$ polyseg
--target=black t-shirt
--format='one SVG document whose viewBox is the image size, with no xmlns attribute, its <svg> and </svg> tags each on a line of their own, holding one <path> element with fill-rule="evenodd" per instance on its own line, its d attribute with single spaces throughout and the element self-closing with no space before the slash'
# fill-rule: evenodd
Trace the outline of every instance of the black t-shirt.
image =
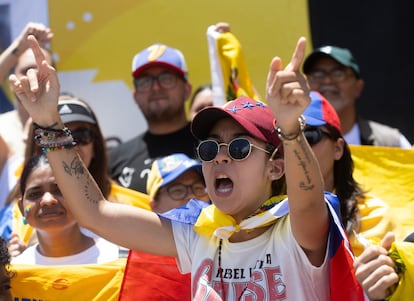
<svg viewBox="0 0 414 301">
<path fill-rule="evenodd" d="M 150 172 L 152 163 L 157 158 L 175 153 L 184 153 L 192 158 L 196 158 L 196 148 L 198 144 L 198 140 L 193 136 L 190 130 L 190 124 L 180 130 L 166 135 L 154 135 L 148 132 L 148 131 L 112 149 L 109 154 L 109 170 L 111 177 L 121 185 L 125 187 L 146 193 L 146 184 L 148 173 Z"/>
</svg>

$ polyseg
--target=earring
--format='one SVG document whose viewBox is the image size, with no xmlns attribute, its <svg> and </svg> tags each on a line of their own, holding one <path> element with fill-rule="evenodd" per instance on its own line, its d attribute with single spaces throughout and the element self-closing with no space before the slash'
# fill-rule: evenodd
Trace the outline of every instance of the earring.
<svg viewBox="0 0 414 301">
<path fill-rule="evenodd" d="M 22 219 L 23 224 L 26 225 L 28 224 L 27 220 L 25 216 L 23 216 Z"/>
</svg>

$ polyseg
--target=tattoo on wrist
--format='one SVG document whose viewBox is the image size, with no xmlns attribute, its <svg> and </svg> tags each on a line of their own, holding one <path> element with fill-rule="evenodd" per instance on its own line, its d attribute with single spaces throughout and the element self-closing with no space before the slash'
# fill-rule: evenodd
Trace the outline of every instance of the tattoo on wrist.
<svg viewBox="0 0 414 301">
<path fill-rule="evenodd" d="M 305 178 L 305 180 L 304 181 L 300 181 L 299 186 L 302 190 L 311 190 L 315 187 L 314 186 L 312 183 L 309 171 L 306 163 L 304 159 L 303 161 L 301 154 L 296 150 L 294 150 L 294 153 L 296 157 L 299 162 L 298 165 L 302 168 Z"/>
</svg>

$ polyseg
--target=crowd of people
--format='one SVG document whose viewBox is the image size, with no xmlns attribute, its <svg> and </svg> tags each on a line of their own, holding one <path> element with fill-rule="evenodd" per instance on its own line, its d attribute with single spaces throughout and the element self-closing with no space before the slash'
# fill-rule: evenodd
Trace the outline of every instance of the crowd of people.
<svg viewBox="0 0 414 301">
<path fill-rule="evenodd" d="M 98 120 L 87 102 L 73 95 L 61 93 L 56 71 L 48 45 L 53 37 L 53 31 L 41 24 L 29 23 L 18 38 L 0 56 L 0 81 L 12 70 L 9 80 L 16 109 L 0 115 L 0 185 L 2 247 L 8 251 L 3 263 L 6 279 L 3 290 L 9 294 L 13 265 L 20 263 L 46 265 L 103 263 L 138 252 L 154 254 L 161 260 L 177 260 L 177 266 L 172 275 L 184 274 L 185 293 L 188 299 L 200 300 L 209 296 L 219 300 L 270 300 L 271 295 L 288 300 L 379 300 L 403 297 L 407 286 L 403 277 L 412 273 L 399 254 L 414 252 L 410 244 L 400 248 L 391 232 L 398 224 L 387 216 L 387 204 L 378 196 L 368 193 L 354 178 L 354 166 L 349 145 L 363 145 L 412 148 L 412 144 L 398 129 L 364 118 L 357 112 L 356 102 L 365 86 L 359 67 L 350 50 L 332 45 L 321 46 L 305 57 L 306 40 L 300 37 L 288 65 L 276 57 L 271 61 L 264 102 L 243 95 L 219 107 L 212 104 L 213 92 L 210 83 L 193 90 L 184 56 L 180 50 L 160 43 L 151 45 L 138 52 L 132 59 L 133 98 L 146 119 L 148 130 L 108 151 Z M 185 105 L 189 99 L 189 113 Z"/>
</svg>

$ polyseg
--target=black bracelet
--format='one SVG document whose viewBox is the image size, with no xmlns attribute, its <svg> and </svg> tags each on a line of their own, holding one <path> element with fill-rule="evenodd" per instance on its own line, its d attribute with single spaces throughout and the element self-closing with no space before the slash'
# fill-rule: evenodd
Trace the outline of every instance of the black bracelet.
<svg viewBox="0 0 414 301">
<path fill-rule="evenodd" d="M 58 132 L 63 130 L 59 129 L 54 129 L 55 126 L 59 124 L 56 122 L 49 126 L 44 127 L 34 122 L 33 121 L 33 125 L 37 128 L 48 131 L 56 131 Z"/>
</svg>

